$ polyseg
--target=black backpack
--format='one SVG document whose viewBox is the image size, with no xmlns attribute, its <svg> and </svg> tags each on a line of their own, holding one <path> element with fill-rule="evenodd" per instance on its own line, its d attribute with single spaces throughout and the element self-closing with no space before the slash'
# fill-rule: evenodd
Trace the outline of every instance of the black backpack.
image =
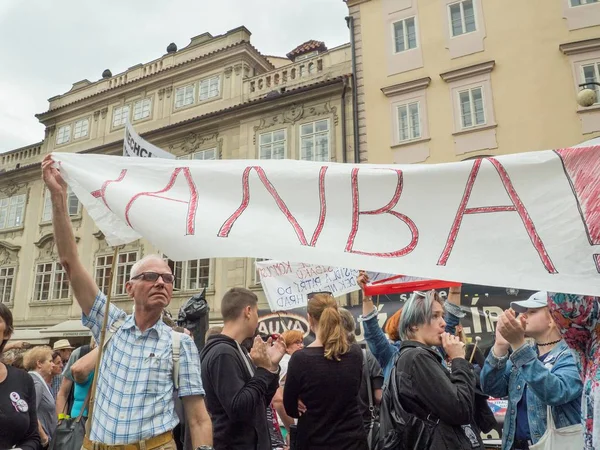
<svg viewBox="0 0 600 450">
<path fill-rule="evenodd" d="M 383 389 L 382 401 L 380 411 L 380 429 L 379 450 L 429 450 L 434 430 L 438 423 L 429 419 L 422 419 L 406 411 L 403 407 L 399 397 L 397 364 L 402 355 L 406 353 L 406 349 L 402 348 L 394 358 L 392 369 Z"/>
</svg>

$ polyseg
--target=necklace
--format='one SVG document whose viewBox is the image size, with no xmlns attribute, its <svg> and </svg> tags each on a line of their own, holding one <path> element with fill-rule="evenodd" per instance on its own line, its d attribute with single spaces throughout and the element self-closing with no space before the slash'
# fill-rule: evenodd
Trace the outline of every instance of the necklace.
<svg viewBox="0 0 600 450">
<path fill-rule="evenodd" d="M 558 343 L 563 339 L 557 339 L 559 340 L 549 342 L 547 343 L 536 343 L 536 346 L 540 347 L 544 346 L 548 346 L 553 345 Z"/>
</svg>

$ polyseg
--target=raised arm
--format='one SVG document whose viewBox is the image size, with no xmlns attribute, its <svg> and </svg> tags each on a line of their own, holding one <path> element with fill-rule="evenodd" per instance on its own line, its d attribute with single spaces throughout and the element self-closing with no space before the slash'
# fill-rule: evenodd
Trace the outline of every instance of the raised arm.
<svg viewBox="0 0 600 450">
<path fill-rule="evenodd" d="M 79 359 L 72 365 L 71 370 L 74 381 L 80 384 L 82 384 L 87 381 L 90 374 L 95 368 L 96 362 L 98 355 L 99 349 L 96 347 L 84 356 Z"/>
<path fill-rule="evenodd" d="M 48 154 L 42 162 L 42 177 L 50 193 L 52 205 L 54 239 L 61 263 L 69 279 L 73 293 L 84 313 L 88 316 L 98 292 L 98 288 L 92 277 L 85 269 L 80 260 L 67 206 L 67 186 L 58 170 L 53 167 L 54 162 Z"/>
</svg>

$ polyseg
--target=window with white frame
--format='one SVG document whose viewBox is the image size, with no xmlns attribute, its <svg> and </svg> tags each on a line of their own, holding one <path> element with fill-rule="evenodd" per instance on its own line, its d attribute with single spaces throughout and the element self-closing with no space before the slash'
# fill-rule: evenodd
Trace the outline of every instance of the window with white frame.
<svg viewBox="0 0 600 450">
<path fill-rule="evenodd" d="M 174 290 L 193 291 L 199 290 L 210 286 L 210 270 L 211 266 L 210 259 L 201 259 L 175 262 L 167 259 L 167 262 L 173 273 L 175 278 L 174 285 Z"/>
<path fill-rule="evenodd" d="M 130 108 L 129 105 L 122 105 L 124 106 L 113 108 L 113 127 L 124 126 L 129 118 Z"/>
<path fill-rule="evenodd" d="M 220 77 L 216 76 L 200 81 L 199 98 L 200 102 L 211 98 L 218 97 L 220 93 Z"/>
<path fill-rule="evenodd" d="M 0 230 L 21 226 L 23 224 L 26 199 L 26 194 L 21 194 L 10 197 L 0 199 Z"/>
<path fill-rule="evenodd" d="M 452 36 L 457 36 L 476 31 L 476 23 L 474 5 L 473 0 L 465 0 L 450 5 L 448 6 L 449 10 L 450 26 Z"/>
<path fill-rule="evenodd" d="M 407 18 L 394 23 L 393 26 L 395 49 L 395 53 L 399 53 L 407 50 L 417 48 L 417 37 L 416 32 L 415 17 L 410 18 Z"/>
<path fill-rule="evenodd" d="M 56 140 L 56 144 L 62 144 L 67 143 L 70 141 L 71 131 L 71 127 L 70 125 L 67 125 L 59 127 L 57 134 Z"/>
<path fill-rule="evenodd" d="M 191 159 L 200 160 L 213 160 L 217 159 L 216 157 L 217 149 L 215 148 L 211 148 L 213 149 L 208 149 L 199 151 L 194 153 L 191 155 Z"/>
<path fill-rule="evenodd" d="M 260 134 L 259 139 L 259 159 L 284 159 L 286 152 L 286 129 L 269 132 Z"/>
<path fill-rule="evenodd" d="M 600 83 L 600 60 L 591 64 L 585 64 L 581 66 L 582 74 L 582 83 Z M 592 89 L 596 91 L 597 99 L 596 104 L 600 103 L 600 86 L 593 84 L 591 84 L 585 87 Z"/>
<path fill-rule="evenodd" d="M 126 294 L 126 290 L 125 286 L 130 277 L 130 273 L 133 266 L 138 258 L 138 254 L 136 250 L 131 252 L 127 252 L 119 253 L 117 258 L 116 275 L 116 285 L 113 286 L 113 293 L 116 295 L 122 295 Z M 112 267 L 113 257 L 112 255 L 104 255 L 96 257 L 95 275 L 96 283 L 100 290 L 105 293 L 108 293 L 109 289 L 109 285 L 108 285 Z"/>
<path fill-rule="evenodd" d="M 150 98 L 139 100 L 134 103 L 134 107 L 133 118 L 134 121 L 143 119 L 149 117 L 151 112 L 151 99 Z"/>
<path fill-rule="evenodd" d="M 573 7 L 580 6 L 588 4 L 596 3 L 600 0 L 570 0 L 570 5 Z"/>
<path fill-rule="evenodd" d="M 417 139 L 421 137 L 421 131 L 420 108 L 419 102 L 414 102 L 397 106 L 398 134 L 398 140 L 401 142 Z"/>
<path fill-rule="evenodd" d="M 67 206 L 68 212 L 70 216 L 77 216 L 80 211 L 80 203 L 78 199 L 69 186 L 67 189 Z M 48 189 L 45 190 L 44 206 L 42 216 L 42 222 L 48 222 L 52 220 L 52 205 L 50 193 Z"/>
<path fill-rule="evenodd" d="M 459 92 L 459 99 L 461 115 L 461 122 L 462 128 L 467 128 L 485 124 L 485 113 L 482 87 L 477 87 Z"/>
<path fill-rule="evenodd" d="M 300 148 L 301 152 L 300 157 L 301 160 L 326 162 L 330 161 L 330 143 L 329 120 L 327 119 L 317 121 L 301 125 L 300 128 Z"/>
<path fill-rule="evenodd" d="M 15 279 L 16 267 L 0 267 L 0 303 L 8 304 L 12 303 L 13 295 L 13 288 Z"/>
<path fill-rule="evenodd" d="M 192 85 L 183 86 L 176 89 L 175 100 L 175 108 L 180 108 L 194 103 L 194 94 L 195 90 L 194 88 L 194 84 L 190 84 Z"/>
<path fill-rule="evenodd" d="M 59 300 L 68 298 L 70 285 L 65 271 L 59 262 L 47 262 L 38 264 L 37 263 L 33 301 L 38 301 Z"/>
<path fill-rule="evenodd" d="M 75 122 L 74 127 L 73 138 L 76 139 L 82 138 L 87 136 L 89 131 L 89 119 L 85 118 L 87 119 L 82 119 Z"/>
</svg>

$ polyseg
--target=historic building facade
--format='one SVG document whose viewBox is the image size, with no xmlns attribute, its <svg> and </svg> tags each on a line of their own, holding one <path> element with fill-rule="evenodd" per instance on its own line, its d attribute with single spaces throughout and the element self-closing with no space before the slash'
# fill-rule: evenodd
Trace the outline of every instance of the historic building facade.
<svg viewBox="0 0 600 450">
<path fill-rule="evenodd" d="M 328 50 L 322 42 L 310 41 L 301 45 L 284 57 L 265 56 L 252 46 L 248 29 L 240 27 L 217 37 L 206 33 L 192 38 L 188 46 L 179 50 L 172 43 L 164 56 L 145 64 L 139 64 L 113 76 L 107 69 L 98 81 L 83 80 L 75 83 L 70 91 L 49 99 L 49 109 L 36 117 L 46 126 L 44 141 L 0 155 L 0 301 L 12 308 L 18 330 L 16 338 L 40 342 L 59 337 L 84 335 L 79 319 L 81 313 L 58 260 L 53 238 L 51 205 L 40 175 L 40 161 L 50 152 L 77 152 L 121 155 L 125 123 L 129 121 L 143 138 L 183 159 L 296 159 L 339 162 L 352 161 L 351 56 L 349 44 Z M 218 320 L 221 295 L 230 287 L 239 286 L 254 290 L 264 299 L 251 257 L 170 262 L 176 277 L 174 298 L 170 309 L 175 315 L 181 303 L 206 287 L 212 319 Z M 102 289 L 107 292 L 113 253 L 75 196 L 69 196 L 69 208 L 81 258 Z M 161 251 L 143 240 L 123 246 L 119 251 L 113 291 L 115 305 L 131 310 L 131 301 L 125 294 L 125 283 L 133 263 L 143 256 Z"/>
<path fill-rule="evenodd" d="M 600 81 L 600 2 L 593 0 L 533 0 L 526 2 L 515 0 L 496 1 L 480 0 L 346 0 L 354 33 L 359 137 L 361 159 L 374 163 L 434 163 L 455 161 L 486 155 L 506 154 L 571 146 L 595 137 L 600 133 L 600 102 L 586 108 L 579 106 L 576 99 L 581 83 Z"/>
</svg>

